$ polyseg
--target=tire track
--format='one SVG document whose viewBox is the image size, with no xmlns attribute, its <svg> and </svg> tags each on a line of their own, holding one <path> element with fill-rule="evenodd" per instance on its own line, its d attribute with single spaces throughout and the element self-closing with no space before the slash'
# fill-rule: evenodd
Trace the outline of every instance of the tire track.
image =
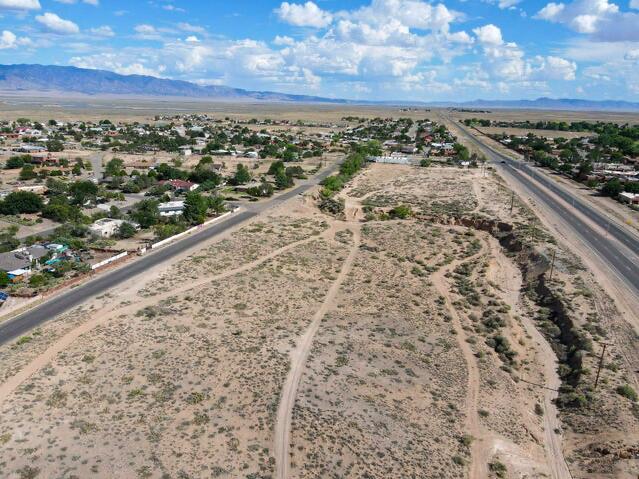
<svg viewBox="0 0 639 479">
<path fill-rule="evenodd" d="M 336 306 L 336 297 L 342 284 L 352 269 L 353 264 L 360 246 L 361 234 L 358 226 L 353 228 L 353 244 L 339 274 L 331 286 L 320 308 L 314 315 L 310 324 L 304 334 L 299 338 L 297 346 L 290 354 L 291 362 L 291 367 L 281 393 L 275 427 L 275 441 L 274 445 L 276 465 L 276 479 L 285 479 L 289 478 L 290 462 L 290 440 L 292 421 L 292 415 L 299 385 L 314 339 L 323 318 L 327 312 Z"/>
</svg>

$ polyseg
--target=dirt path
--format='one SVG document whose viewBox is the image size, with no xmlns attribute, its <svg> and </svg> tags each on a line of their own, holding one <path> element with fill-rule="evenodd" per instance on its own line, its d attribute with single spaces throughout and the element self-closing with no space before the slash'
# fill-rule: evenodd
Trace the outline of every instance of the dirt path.
<svg viewBox="0 0 639 479">
<path fill-rule="evenodd" d="M 488 475 L 487 465 L 490 459 L 490 449 L 486 435 L 480 424 L 478 412 L 478 401 L 480 382 L 479 370 L 473 350 L 467 341 L 465 332 L 450 295 L 450 287 L 444 276 L 462 264 L 475 260 L 486 253 L 484 246 L 481 251 L 470 257 L 460 260 L 456 260 L 433 274 L 432 279 L 433 284 L 441 296 L 445 298 L 445 306 L 453 318 L 452 322 L 458 343 L 461 350 L 468 369 L 467 390 L 466 425 L 468 432 L 474 439 L 471 448 L 471 462 L 469 468 L 469 479 L 485 479 Z"/>
<path fill-rule="evenodd" d="M 520 299 L 522 284 L 521 274 L 517 266 L 505 256 L 497 240 L 489 237 L 489 246 L 492 259 L 489 270 L 490 279 L 495 283 L 501 285 L 506 302 L 510 305 L 513 312 L 521 317 L 523 326 L 536 344 L 535 348 L 537 360 L 541 366 L 544 379 L 543 399 L 544 413 L 544 447 L 547 465 L 553 479 L 572 479 L 571 475 L 564 457 L 562 445 L 562 436 L 554 431 L 562 429 L 558 410 L 554 403 L 557 396 L 561 381 L 557 373 L 557 362 L 556 355 L 548 342 L 538 330 L 528 314 L 522 313 Z"/>
<path fill-rule="evenodd" d="M 350 272 L 359 249 L 361 238 L 359 225 L 352 225 L 353 237 L 353 244 L 339 274 L 331 286 L 319 310 L 315 313 L 309 326 L 305 332 L 300 338 L 296 347 L 290 354 L 291 367 L 283 387 L 275 425 L 275 442 L 274 446 L 276 463 L 276 478 L 285 479 L 289 477 L 290 459 L 289 450 L 293 408 L 295 403 L 298 388 L 305 364 L 311 349 L 314 337 L 325 314 L 336 306 L 336 297 L 342 284 Z M 353 216 L 358 216 L 353 211 Z"/>
<path fill-rule="evenodd" d="M 473 192 L 477 200 L 476 206 L 473 210 L 473 212 L 477 212 L 481 209 L 483 205 L 482 198 L 483 197 L 480 183 L 480 179 L 482 176 L 482 172 L 481 174 L 479 169 L 475 173 L 474 181 L 471 182 L 472 186 Z"/>
<path fill-rule="evenodd" d="M 122 307 L 114 300 L 110 301 L 108 306 L 93 312 L 93 319 L 68 332 L 33 360 L 18 373 L 0 385 L 0 404 L 25 381 L 42 368 L 80 337 L 112 319 L 115 314 L 120 315 L 130 313 L 156 303 L 162 299 L 176 295 L 210 283 L 224 279 L 250 270 L 298 246 L 317 240 L 321 237 L 332 233 L 334 229 L 330 228 L 319 236 L 315 236 L 291 243 L 242 266 L 221 273 L 215 276 L 203 278 L 199 280 L 186 283 L 182 286 L 171 290 L 167 293 L 153 296 L 126 306 Z"/>
</svg>

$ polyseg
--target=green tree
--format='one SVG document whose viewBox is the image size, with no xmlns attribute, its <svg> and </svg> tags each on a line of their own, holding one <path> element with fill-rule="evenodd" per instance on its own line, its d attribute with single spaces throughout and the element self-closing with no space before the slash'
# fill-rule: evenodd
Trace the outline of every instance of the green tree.
<svg viewBox="0 0 639 479">
<path fill-rule="evenodd" d="M 225 202 L 221 196 L 216 195 L 208 197 L 208 208 L 214 212 L 218 214 L 225 212 L 226 210 Z"/>
<path fill-rule="evenodd" d="M 6 170 L 7 169 L 17 169 L 22 168 L 25 164 L 25 158 L 22 156 L 11 156 L 7 161 L 5 165 Z"/>
<path fill-rule="evenodd" d="M 34 288 L 36 288 L 44 286 L 47 282 L 47 278 L 42 274 L 34 274 L 29 280 L 29 285 Z"/>
<path fill-rule="evenodd" d="M 298 160 L 298 153 L 294 149 L 290 149 L 288 148 L 283 152 L 282 156 L 282 160 L 285 162 L 293 162 Z"/>
<path fill-rule="evenodd" d="M 606 183 L 602 188 L 601 193 L 605 196 L 616 198 L 623 190 L 623 186 L 618 179 L 614 178 Z"/>
<path fill-rule="evenodd" d="M 98 186 L 91 181 L 77 181 L 70 186 L 69 191 L 72 196 L 75 203 L 81 206 L 85 205 L 88 202 L 95 202 L 97 197 L 98 191 Z"/>
<path fill-rule="evenodd" d="M 43 201 L 41 197 L 35 193 L 23 191 L 17 191 L 9 194 L 0 205 L 0 210 L 5 214 L 12 215 L 26 213 L 35 213 L 40 212 L 43 206 Z"/>
<path fill-rule="evenodd" d="M 7 272 L 3 271 L 0 271 L 0 287 L 3 288 L 8 286 L 11 282 Z"/>
<path fill-rule="evenodd" d="M 126 174 L 124 167 L 124 161 L 118 158 L 113 158 L 106 164 L 105 171 L 105 176 L 115 177 L 120 176 L 125 176 Z"/>
<path fill-rule="evenodd" d="M 184 209 L 183 216 L 185 220 L 192 224 L 200 224 L 205 221 L 208 208 L 208 203 L 207 199 L 197 192 L 189 192 L 186 196 L 184 204 Z"/>
<path fill-rule="evenodd" d="M 62 142 L 61 141 L 56 139 L 51 139 L 53 140 L 49 140 L 46 144 L 47 150 L 50 152 L 60 152 L 64 150 L 64 146 Z"/>
<path fill-rule="evenodd" d="M 77 222 L 82 220 L 82 214 L 79 208 L 62 202 L 56 203 L 51 202 L 43 208 L 42 213 L 43 218 L 44 217 L 60 223 L 70 222 L 68 221 Z"/>
<path fill-rule="evenodd" d="M 158 201 L 150 199 L 145 199 L 135 205 L 130 215 L 132 219 L 138 223 L 143 228 L 148 228 L 157 224 L 160 219 L 160 215 L 158 207 L 159 203 Z"/>
<path fill-rule="evenodd" d="M 304 169 L 300 166 L 290 166 L 292 167 L 287 167 L 285 170 L 286 175 L 292 178 L 296 178 L 303 179 L 305 178 L 305 173 Z"/>
<path fill-rule="evenodd" d="M 130 223 L 126 221 L 122 223 L 118 229 L 117 236 L 120 238 L 125 239 L 133 237 L 136 233 L 137 231 L 135 227 Z"/>
<path fill-rule="evenodd" d="M 380 142 L 376 140 L 372 140 L 365 143 L 355 145 L 353 148 L 353 151 L 363 156 L 364 158 L 370 156 L 381 156 L 383 152 L 382 146 Z"/>
<path fill-rule="evenodd" d="M 20 242 L 15 236 L 20 228 L 16 225 L 12 225 L 0 231 L 0 252 L 7 252 L 11 251 L 15 249 L 20 245 Z"/>
<path fill-rule="evenodd" d="M 53 178 L 47 178 L 46 183 L 46 188 L 47 186 L 49 196 L 66 195 L 68 191 L 68 185 L 64 181 Z"/>
<path fill-rule="evenodd" d="M 277 188 L 281 190 L 289 188 L 293 185 L 293 179 L 286 174 L 285 170 L 281 169 L 276 172 L 275 177 L 275 184 Z"/>
<path fill-rule="evenodd" d="M 30 164 L 24 164 L 24 165 L 21 170 L 19 176 L 20 180 L 24 181 L 33 179 L 37 177 L 37 173 L 34 170 L 34 166 Z"/>
<path fill-rule="evenodd" d="M 184 225 L 180 223 L 172 224 L 174 223 L 169 223 L 163 224 L 156 225 L 154 229 L 155 235 L 157 240 L 163 240 L 180 233 L 184 231 L 185 229 Z"/>
<path fill-rule="evenodd" d="M 109 218 L 118 219 L 122 218 L 122 213 L 120 209 L 116 206 L 112 205 L 109 210 Z"/>
<path fill-rule="evenodd" d="M 579 164 L 578 170 L 576 174 L 576 178 L 578 181 L 582 181 L 586 180 L 589 175 L 593 172 L 593 166 L 591 162 L 589 161 L 584 161 Z"/>
<path fill-rule="evenodd" d="M 269 175 L 275 175 L 279 169 L 280 170 L 285 169 L 285 166 L 283 161 L 279 160 L 272 162 L 267 173 Z"/>
<path fill-rule="evenodd" d="M 269 183 L 264 180 L 259 186 L 253 187 L 248 189 L 247 192 L 250 196 L 257 197 L 269 197 L 273 195 L 274 190 L 273 186 Z"/>
<path fill-rule="evenodd" d="M 454 150 L 456 154 L 456 159 L 461 162 L 464 161 L 468 161 L 470 157 L 470 154 L 468 148 L 461 144 L 457 143 L 456 142 L 453 146 Z"/>
<path fill-rule="evenodd" d="M 234 185 L 241 185 L 250 182 L 251 178 L 250 172 L 246 166 L 242 164 L 238 164 L 236 172 L 232 180 Z"/>
</svg>

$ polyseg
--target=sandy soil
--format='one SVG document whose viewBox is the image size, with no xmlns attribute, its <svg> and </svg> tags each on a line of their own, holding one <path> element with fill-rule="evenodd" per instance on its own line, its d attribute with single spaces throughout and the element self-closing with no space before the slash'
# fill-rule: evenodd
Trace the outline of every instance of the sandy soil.
<svg viewBox="0 0 639 479">
<path fill-rule="evenodd" d="M 639 429 L 628 401 L 613 391 L 629 370 L 614 346 L 609 367 L 604 371 L 597 406 L 606 411 L 599 417 L 557 411 L 552 402 L 558 385 L 555 355 L 537 328 L 540 311 L 521 289 L 523 280 L 516 262 L 487 232 L 444 223 L 445 217 L 471 215 L 507 221 L 538 247 L 557 248 L 529 208 L 517 199 L 510 212 L 512 194 L 498 178 L 472 170 L 369 165 L 340 195 L 345 202 L 344 218 L 321 214 L 311 197 L 298 197 L 170 264 L 163 265 L 41 327 L 28 341 L 0 347 L 0 477 L 41 477 L 330 477 L 521 477 L 609 477 L 632 468 L 630 460 L 587 454 L 597 444 L 630 444 Z M 606 296 L 572 254 L 559 251 L 555 281 L 572 301 L 575 316 L 590 325 L 594 341 L 617 341 L 603 333 L 591 313 Z M 418 216 L 404 220 L 388 220 L 383 213 L 400 204 L 409 205 Z M 505 341 L 505 351 L 494 348 L 497 335 Z"/>
</svg>

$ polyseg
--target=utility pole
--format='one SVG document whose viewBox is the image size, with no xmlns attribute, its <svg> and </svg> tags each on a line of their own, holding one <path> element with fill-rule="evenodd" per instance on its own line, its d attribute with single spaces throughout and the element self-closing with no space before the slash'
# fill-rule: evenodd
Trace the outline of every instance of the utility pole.
<svg viewBox="0 0 639 479">
<path fill-rule="evenodd" d="M 553 275 L 555 262 L 556 254 L 556 250 L 553 250 L 553 254 L 551 263 L 551 267 L 549 277 L 549 281 L 552 281 L 552 277 Z"/>
<path fill-rule="evenodd" d="M 511 199 L 510 214 L 512 216 L 514 205 L 515 194 L 513 191 Z"/>
<path fill-rule="evenodd" d="M 604 360 L 604 357 L 607 346 L 608 345 L 604 343 L 599 362 L 596 377 L 594 386 L 594 390 L 598 389 L 597 388 L 600 376 L 600 372 L 602 368 Z"/>
</svg>

